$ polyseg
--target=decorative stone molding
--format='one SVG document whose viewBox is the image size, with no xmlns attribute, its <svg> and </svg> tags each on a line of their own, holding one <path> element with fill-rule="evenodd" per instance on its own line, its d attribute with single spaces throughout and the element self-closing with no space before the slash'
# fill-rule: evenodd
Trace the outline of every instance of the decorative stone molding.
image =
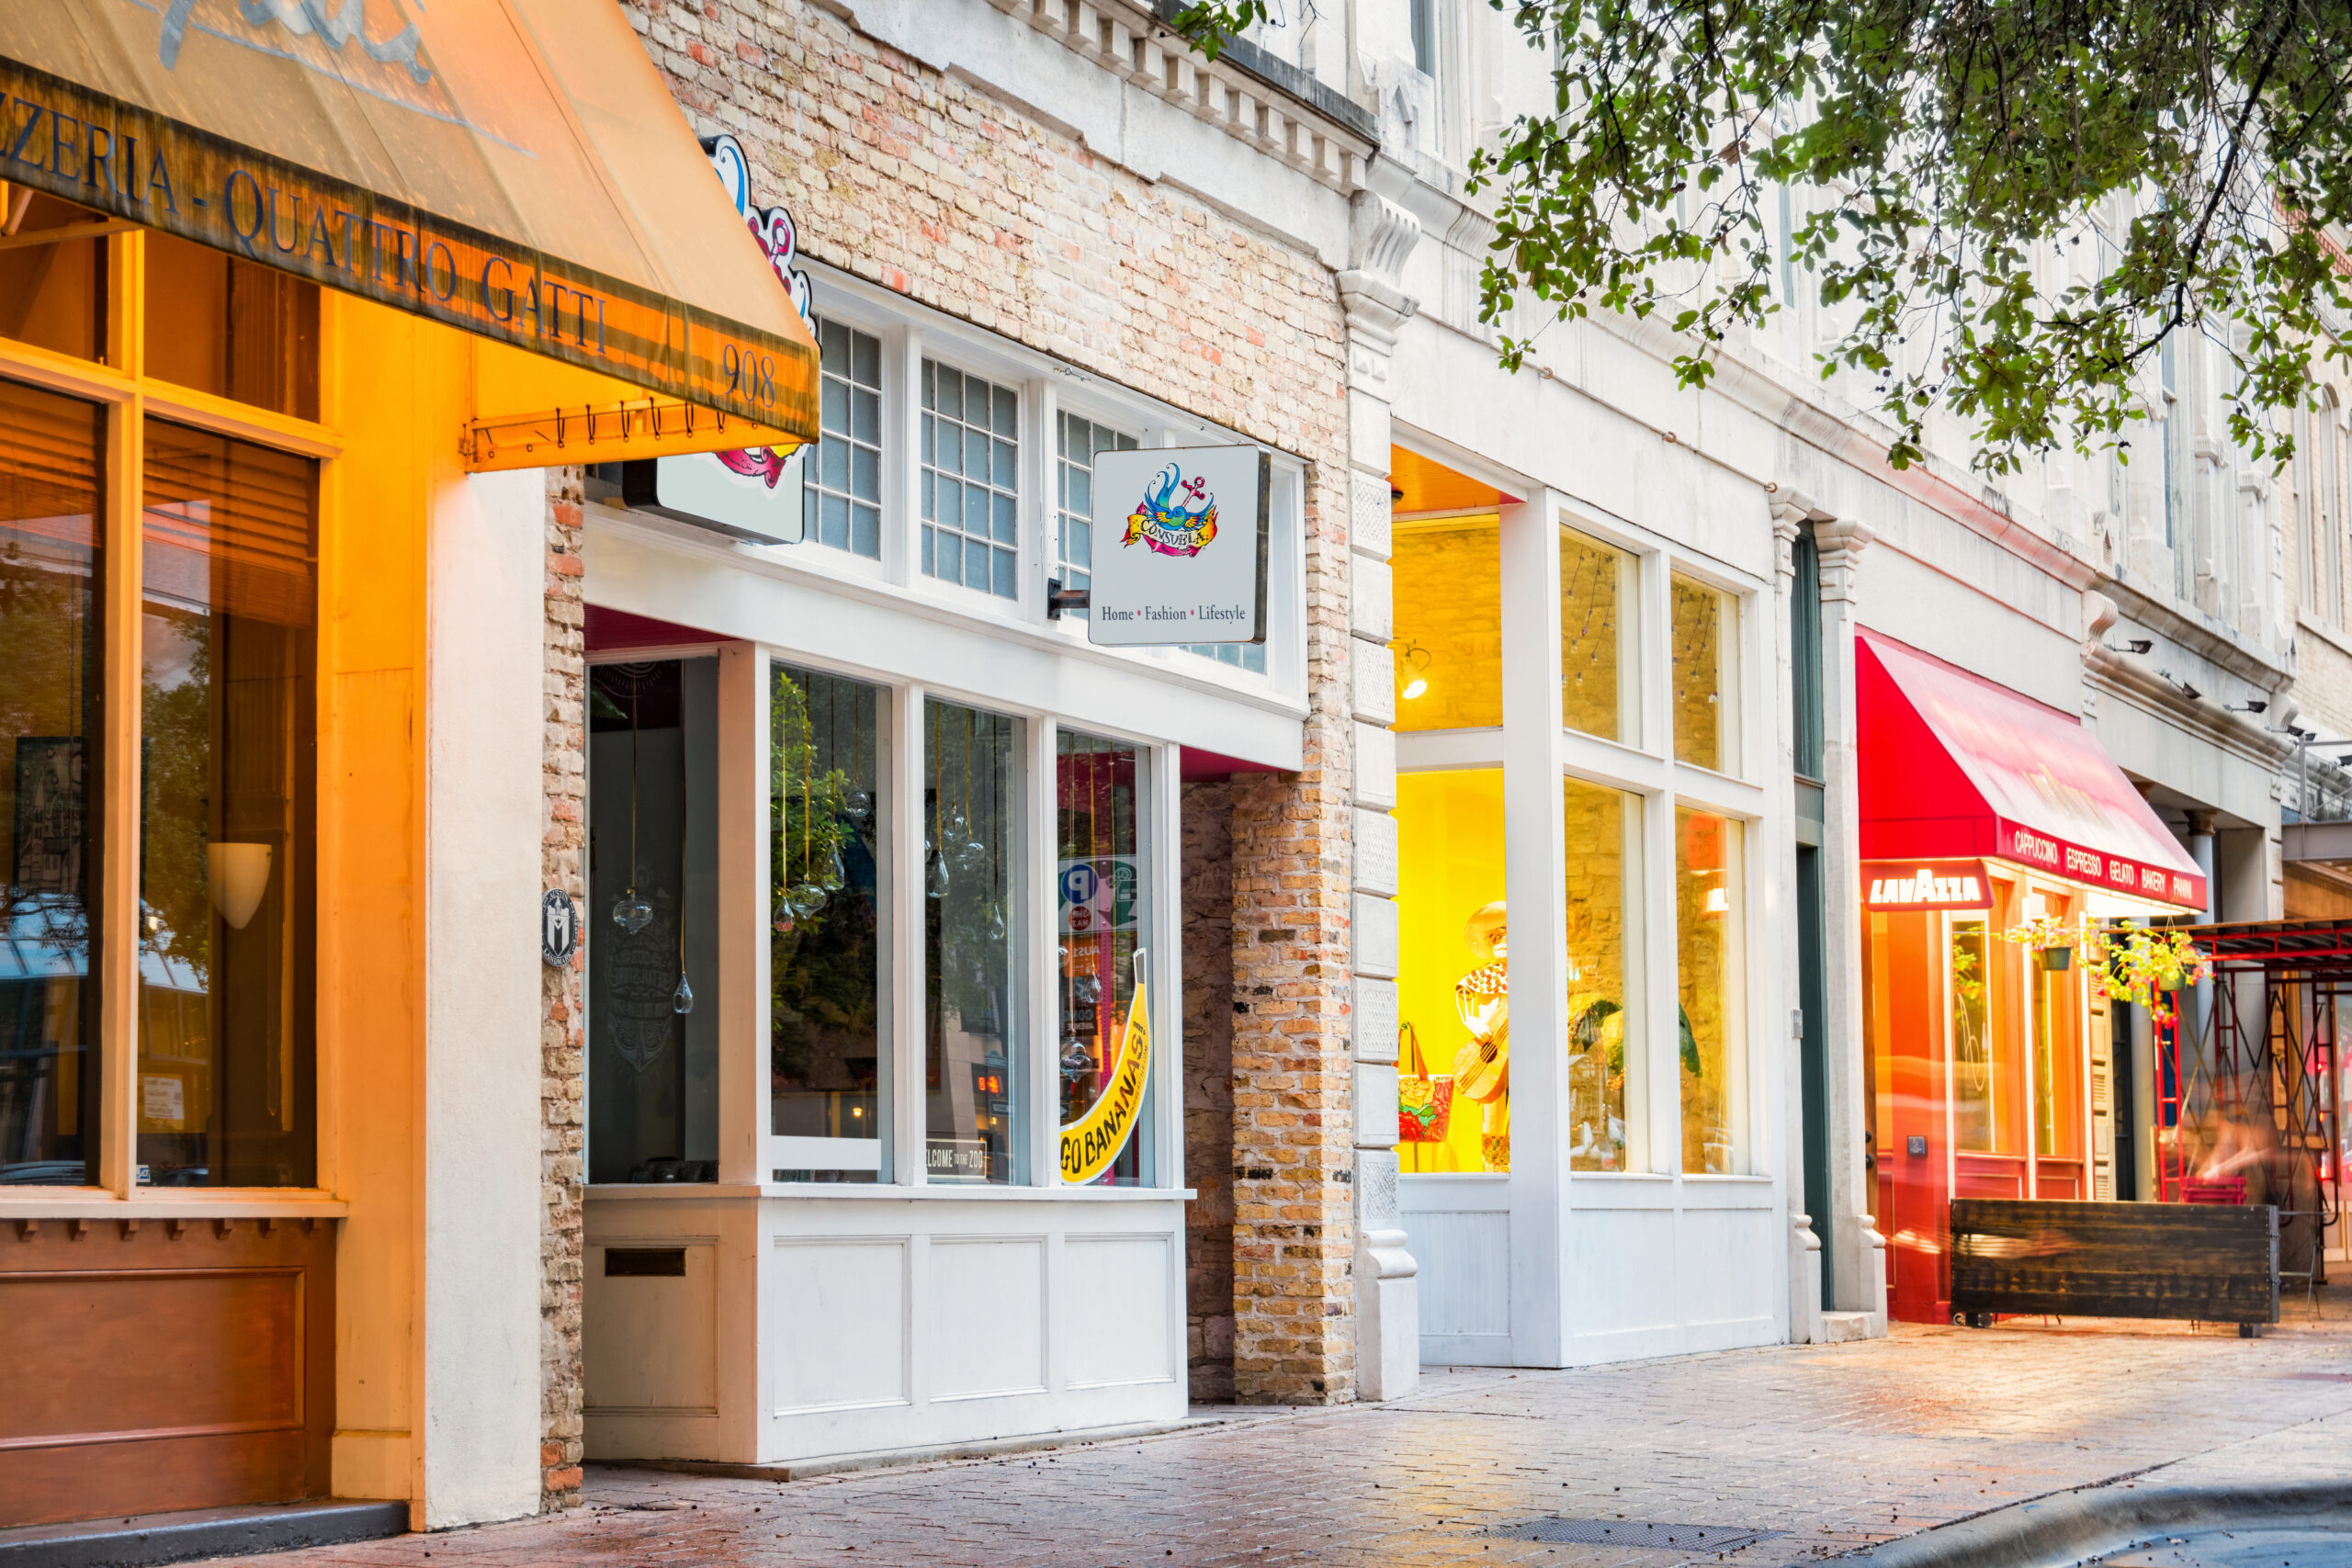
<svg viewBox="0 0 2352 1568">
<path fill-rule="evenodd" d="M 1363 190 L 1367 167 L 1378 146 L 1371 137 L 1347 129 L 1232 63 L 1234 51 L 1210 62 L 1159 22 L 1148 7 L 1117 0 L 989 0 L 994 6 L 1115 73 L 1344 195 Z"/>
<path fill-rule="evenodd" d="M 1856 603 L 1859 597 L 1856 572 L 1860 555 L 1876 539 L 1874 530 L 1856 518 L 1815 518 L 1815 536 L 1821 561 L 1821 592 L 1824 602 Z"/>
</svg>

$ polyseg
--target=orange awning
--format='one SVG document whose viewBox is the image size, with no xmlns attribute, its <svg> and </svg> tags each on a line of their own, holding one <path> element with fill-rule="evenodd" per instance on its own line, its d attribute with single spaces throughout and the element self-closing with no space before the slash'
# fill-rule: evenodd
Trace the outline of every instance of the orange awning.
<svg viewBox="0 0 2352 1568">
<path fill-rule="evenodd" d="M 535 355 L 547 373 L 486 378 L 523 403 L 479 403 L 466 437 L 473 466 L 580 461 L 814 440 L 817 430 L 817 347 L 767 261 L 743 225 L 618 6 L 603 0 L 44 0 L 0 6 L 0 177 L 443 322 Z M 564 457 L 540 451 L 560 418 Z"/>
</svg>

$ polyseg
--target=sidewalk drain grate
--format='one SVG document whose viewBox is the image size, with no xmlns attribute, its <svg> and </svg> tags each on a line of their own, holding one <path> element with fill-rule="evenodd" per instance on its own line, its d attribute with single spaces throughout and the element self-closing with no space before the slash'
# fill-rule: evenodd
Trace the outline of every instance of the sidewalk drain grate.
<svg viewBox="0 0 2352 1568">
<path fill-rule="evenodd" d="M 1623 1519 L 1584 1519 L 1552 1517 L 1490 1532 L 1499 1539 L 1558 1544 L 1611 1545 L 1643 1550 L 1719 1552 L 1738 1550 L 1781 1535 L 1784 1531 L 1710 1525 L 1663 1524 Z"/>
</svg>

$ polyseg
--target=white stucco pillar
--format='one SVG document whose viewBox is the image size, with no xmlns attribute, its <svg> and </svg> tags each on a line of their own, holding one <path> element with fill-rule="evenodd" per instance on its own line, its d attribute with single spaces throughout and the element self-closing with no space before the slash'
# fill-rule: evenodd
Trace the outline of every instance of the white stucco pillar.
<svg viewBox="0 0 2352 1568">
<path fill-rule="evenodd" d="M 1784 995 L 1792 998 L 1802 996 L 1800 911 L 1798 903 L 1792 602 L 1794 585 L 1793 549 L 1802 524 L 1815 513 L 1800 497 L 1783 494 L 1772 504 L 1775 558 L 1774 622 L 1770 639 L 1774 649 L 1775 744 L 1770 785 L 1778 828 L 1770 851 L 1774 874 L 1784 892 L 1780 907 L 1793 917 L 1775 922 L 1773 960 L 1784 978 Z M 1799 1343 L 1821 1341 L 1821 1234 L 1810 1216 L 1826 1195 L 1809 1193 L 1805 1189 L 1804 1043 L 1794 1024 L 1803 1015 L 1792 1006 L 1787 1019 L 1770 1021 L 1790 1044 L 1783 1054 L 1783 1147 L 1789 1201 L 1790 1339 Z"/>
<path fill-rule="evenodd" d="M 1870 1334 L 1885 1333 L 1885 1241 L 1875 1229 L 1873 1186 L 1867 1162 L 1866 1129 L 1871 1125 L 1864 1069 L 1867 1032 L 1861 993 L 1856 645 L 1858 605 L 1857 559 L 1875 536 L 1869 525 L 1852 519 L 1815 519 L 1815 537 L 1820 556 L 1826 748 L 1823 851 L 1826 1050 L 1830 1190 L 1820 1199 L 1810 1198 L 1816 1224 L 1826 1221 L 1838 1312 L 1866 1314 Z"/>
<path fill-rule="evenodd" d="M 439 492 L 431 520 L 426 729 L 425 1050 L 423 1155 L 422 1408 L 415 1462 L 423 1526 L 432 1529 L 535 1513 L 541 1488 L 541 1098 L 539 939 L 545 475 L 528 469 L 472 476 Z"/>
<path fill-rule="evenodd" d="M 1421 231 L 1413 215 L 1373 191 L 1362 191 L 1352 199 L 1350 268 L 1337 275 L 1348 334 L 1350 704 L 1353 734 L 1351 874 L 1355 1163 L 1357 1390 L 1363 1399 L 1385 1401 L 1418 1390 L 1419 1352 L 1417 1271 L 1397 1205 L 1396 964 L 1397 825 L 1391 812 L 1396 803 L 1391 575 L 1390 367 L 1397 333 L 1417 309 L 1417 300 L 1401 291 L 1399 272 Z"/>
</svg>

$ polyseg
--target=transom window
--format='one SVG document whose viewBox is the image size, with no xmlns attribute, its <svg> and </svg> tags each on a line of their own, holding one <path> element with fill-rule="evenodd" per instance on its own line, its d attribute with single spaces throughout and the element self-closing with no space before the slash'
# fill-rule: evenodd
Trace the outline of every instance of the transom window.
<svg viewBox="0 0 2352 1568">
<path fill-rule="evenodd" d="M 1066 589 L 1085 590 L 1090 586 L 1092 563 L 1093 465 L 1095 455 L 1108 450 L 1134 450 L 1138 445 L 1136 437 L 1064 411 L 1057 417 L 1057 547 L 1061 581 Z"/>
<path fill-rule="evenodd" d="M 921 566 L 924 574 L 1008 599 L 1018 595 L 1018 398 L 1016 392 L 926 358 L 922 367 Z"/>
</svg>

